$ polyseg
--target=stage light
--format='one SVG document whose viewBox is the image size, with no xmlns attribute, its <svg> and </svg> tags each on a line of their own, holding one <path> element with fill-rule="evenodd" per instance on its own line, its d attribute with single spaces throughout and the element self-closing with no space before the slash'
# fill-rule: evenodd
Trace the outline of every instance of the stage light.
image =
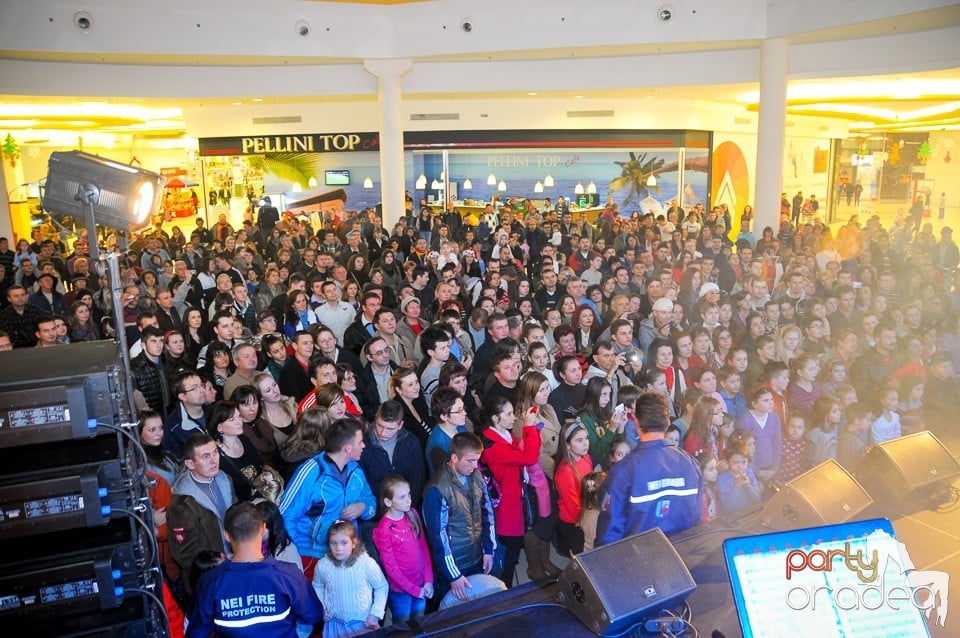
<svg viewBox="0 0 960 638">
<path fill-rule="evenodd" d="M 52 152 L 48 164 L 48 175 L 42 195 L 42 204 L 45 211 L 59 215 L 69 215 L 82 218 L 92 212 L 93 220 L 102 226 L 124 231 L 129 230 L 131 226 L 146 224 L 158 205 L 165 178 L 155 173 L 79 151 Z"/>
</svg>

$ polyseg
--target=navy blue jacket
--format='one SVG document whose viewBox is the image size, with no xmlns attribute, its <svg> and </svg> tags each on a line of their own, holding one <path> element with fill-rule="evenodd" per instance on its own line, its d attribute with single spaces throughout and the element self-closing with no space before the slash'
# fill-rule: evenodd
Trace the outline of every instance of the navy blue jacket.
<svg viewBox="0 0 960 638">
<path fill-rule="evenodd" d="M 425 481 L 425 458 L 419 441 L 415 436 L 403 429 L 399 431 L 392 462 L 371 429 L 365 436 L 365 446 L 359 462 L 372 492 L 379 502 L 380 494 L 380 486 L 384 478 L 392 474 L 399 474 L 408 481 L 414 506 L 418 506 L 422 497 Z"/>
<path fill-rule="evenodd" d="M 607 544 L 658 526 L 667 535 L 698 525 L 701 518 L 703 481 L 699 465 L 688 453 L 661 440 L 648 442 L 642 442 L 620 462 L 613 466 L 601 488 L 601 511 L 598 518 L 596 546 Z"/>
<path fill-rule="evenodd" d="M 296 635 L 297 622 L 311 626 L 324 618 L 323 607 L 314 589 L 296 566 L 267 557 L 263 561 L 252 563 L 236 563 L 228 560 L 201 577 L 191 614 L 186 636 L 204 638 L 211 636 L 265 638 L 286 638 Z"/>
</svg>

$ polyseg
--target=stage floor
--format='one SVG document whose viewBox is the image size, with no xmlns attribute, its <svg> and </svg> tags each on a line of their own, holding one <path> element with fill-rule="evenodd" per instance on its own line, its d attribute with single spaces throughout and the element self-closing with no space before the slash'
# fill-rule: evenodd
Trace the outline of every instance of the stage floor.
<svg viewBox="0 0 960 638">
<path fill-rule="evenodd" d="M 525 638 L 562 638 L 594 635 L 571 614 L 556 603 L 556 584 L 551 582 L 527 583 L 505 592 L 423 617 L 416 627 L 393 626 L 384 628 L 375 635 L 390 636 L 514 636 Z M 670 538 L 697 583 L 697 590 L 686 599 L 692 611 L 692 621 L 704 638 L 716 630 L 727 638 L 742 637 L 721 545 L 726 538 L 746 535 L 747 531 L 757 534 L 772 531 L 760 525 L 758 512 L 734 522 L 713 521 Z M 853 519 L 860 520 L 882 517 L 892 521 L 898 539 L 905 544 L 917 569 L 947 572 L 950 576 L 948 599 L 960 603 L 960 503 L 938 510 L 925 503 L 888 501 L 875 503 Z M 932 617 L 927 623 L 932 638 L 951 638 L 960 635 L 960 610 L 947 615 L 945 627 L 937 626 Z M 960 447 L 959 440 L 943 441 L 956 457 Z M 960 487 L 960 478 L 953 486 Z"/>
</svg>

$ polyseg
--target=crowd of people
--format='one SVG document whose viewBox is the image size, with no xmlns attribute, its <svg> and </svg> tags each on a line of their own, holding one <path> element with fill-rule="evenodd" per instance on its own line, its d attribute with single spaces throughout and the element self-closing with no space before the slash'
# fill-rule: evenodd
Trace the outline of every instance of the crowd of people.
<svg viewBox="0 0 960 638">
<path fill-rule="evenodd" d="M 831 457 L 852 471 L 873 445 L 923 429 L 949 435 L 951 414 L 960 407 L 954 367 L 960 356 L 960 317 L 954 277 L 960 254 L 948 226 L 935 238 L 931 228 L 903 215 L 889 228 L 853 217 L 834 232 L 813 216 L 782 213 L 780 225 L 752 235 L 752 209 L 742 211 L 736 237 L 726 206 L 623 217 L 611 201 L 594 222 L 559 198 L 556 204 L 514 200 L 467 218 L 453 208 L 412 210 L 389 231 L 373 209 L 326 219 L 319 229 L 266 203 L 237 230 L 223 216 L 209 229 L 199 217 L 190 235 L 158 225 L 121 256 L 123 327 L 112 326 L 111 297 L 82 236 L 69 250 L 56 237 L 0 246 L 7 305 L 0 312 L 0 349 L 101 339 L 126 331 L 142 440 L 154 484 L 152 501 L 165 578 L 196 632 L 253 617 L 250 626 L 296 622 L 301 636 L 323 625 L 324 636 L 349 636 L 380 626 L 388 606 L 394 623 L 513 584 L 522 552 L 531 580 L 560 573 L 550 549 L 569 556 L 656 526 L 668 534 L 757 507 L 779 486 Z M 317 604 L 289 603 L 290 615 L 278 621 L 278 606 L 230 581 L 228 564 L 238 561 L 292 563 L 256 580 L 256 588 L 275 582 L 292 601 L 300 573 L 312 584 Z"/>
</svg>

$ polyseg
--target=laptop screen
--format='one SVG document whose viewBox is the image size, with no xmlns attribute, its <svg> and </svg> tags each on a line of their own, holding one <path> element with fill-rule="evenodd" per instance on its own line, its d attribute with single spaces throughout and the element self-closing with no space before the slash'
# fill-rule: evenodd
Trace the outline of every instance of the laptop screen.
<svg viewBox="0 0 960 638">
<path fill-rule="evenodd" d="M 941 598 L 936 596 L 937 572 L 922 572 L 915 569 L 905 546 L 897 540 L 891 522 L 885 518 L 858 522 L 728 539 L 724 543 L 724 555 L 731 580 L 740 623 L 745 638 L 788 637 L 916 638 L 930 635 L 923 614 L 928 612 L 936 620 L 939 604 L 945 611 L 947 593 L 944 587 Z"/>
</svg>

